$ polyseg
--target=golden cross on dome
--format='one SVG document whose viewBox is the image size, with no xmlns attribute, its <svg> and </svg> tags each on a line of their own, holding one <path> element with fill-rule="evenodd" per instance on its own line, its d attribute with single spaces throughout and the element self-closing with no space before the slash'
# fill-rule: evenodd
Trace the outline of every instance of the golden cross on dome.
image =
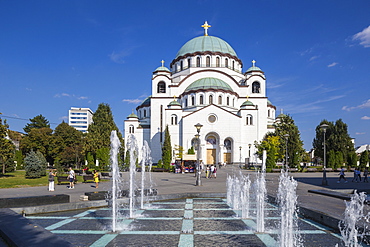
<svg viewBox="0 0 370 247">
<path fill-rule="evenodd" d="M 249 95 L 246 96 L 246 101 L 248 101 L 249 97 Z"/>
<path fill-rule="evenodd" d="M 206 20 L 205 23 L 200 27 L 203 27 L 205 31 L 204 36 L 208 36 L 208 28 L 212 26 L 208 24 Z"/>
<path fill-rule="evenodd" d="M 256 61 L 254 60 L 252 60 L 252 64 L 254 68 L 255 66 Z"/>
<path fill-rule="evenodd" d="M 176 101 L 176 95 L 172 96 L 174 97 L 174 101 Z"/>
<path fill-rule="evenodd" d="M 161 63 L 162 63 L 162 67 L 164 67 L 164 62 L 166 61 L 162 60 Z"/>
</svg>

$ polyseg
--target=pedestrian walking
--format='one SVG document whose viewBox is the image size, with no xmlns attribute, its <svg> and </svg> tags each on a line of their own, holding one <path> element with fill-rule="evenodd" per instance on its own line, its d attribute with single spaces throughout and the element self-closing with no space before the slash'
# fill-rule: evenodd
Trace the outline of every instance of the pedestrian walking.
<svg viewBox="0 0 370 247">
<path fill-rule="evenodd" d="M 54 191 L 54 177 L 55 177 L 57 172 L 55 171 L 54 173 L 52 169 L 51 171 L 50 169 L 48 178 L 49 184 L 49 191 Z"/>
<path fill-rule="evenodd" d="M 363 175 L 364 177 L 364 182 L 368 183 L 368 168 L 365 168 Z"/>
<path fill-rule="evenodd" d="M 337 183 L 341 183 L 340 182 L 342 178 L 345 182 L 346 184 L 348 182 L 345 177 L 345 173 L 344 168 L 342 168 L 339 174 L 340 175 L 338 180 Z"/>
<path fill-rule="evenodd" d="M 353 173 L 353 177 L 352 182 L 357 182 L 358 180 L 357 168 L 356 167 Z"/>
<path fill-rule="evenodd" d="M 358 178 L 357 182 L 361 182 L 362 181 L 361 178 L 361 171 L 358 167 L 357 172 L 357 180 Z"/>
<path fill-rule="evenodd" d="M 212 164 L 210 168 L 210 174 L 209 178 L 211 178 L 215 175 L 214 174 L 213 175 L 215 167 L 214 164 Z"/>
<path fill-rule="evenodd" d="M 210 178 L 209 177 L 210 172 L 210 168 L 208 164 L 206 167 L 206 179 Z"/>
<path fill-rule="evenodd" d="M 95 188 L 98 188 L 99 184 L 99 174 L 95 169 L 94 171 L 93 177 L 95 184 Z"/>
<path fill-rule="evenodd" d="M 73 169 L 71 168 L 73 167 L 69 167 L 69 176 L 68 174 L 69 182 L 70 184 L 69 189 L 74 189 L 74 185 L 75 173 Z"/>
</svg>

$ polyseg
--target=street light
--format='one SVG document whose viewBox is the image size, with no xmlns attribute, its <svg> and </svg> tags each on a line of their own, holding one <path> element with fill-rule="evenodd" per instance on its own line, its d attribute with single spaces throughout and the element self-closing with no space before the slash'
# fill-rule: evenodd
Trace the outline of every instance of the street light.
<svg viewBox="0 0 370 247">
<path fill-rule="evenodd" d="M 239 167 L 240 168 L 241 168 L 241 164 L 242 156 L 241 152 L 242 146 L 239 146 L 240 154 Z"/>
<path fill-rule="evenodd" d="M 197 139 L 197 159 L 196 174 L 197 172 L 196 181 L 196 186 L 201 186 L 201 174 L 199 158 L 200 142 L 200 128 L 204 126 L 199 123 L 198 122 L 195 126 L 197 130 L 197 134 L 195 136 Z"/>
<path fill-rule="evenodd" d="M 249 149 L 248 156 L 248 168 L 250 165 L 251 151 L 251 148 L 252 144 L 248 144 Z"/>
<path fill-rule="evenodd" d="M 326 131 L 329 126 L 329 125 L 326 124 L 322 124 L 320 127 L 323 132 L 324 139 L 323 143 L 324 153 L 324 164 L 323 175 L 322 184 L 323 186 L 327 186 L 328 184 L 326 176 L 326 146 L 325 141 L 326 135 Z"/>
<path fill-rule="evenodd" d="M 287 172 L 288 170 L 288 150 L 287 146 L 288 142 L 289 134 L 286 134 L 284 135 L 285 139 L 286 148 L 285 159 L 285 168 Z"/>
</svg>

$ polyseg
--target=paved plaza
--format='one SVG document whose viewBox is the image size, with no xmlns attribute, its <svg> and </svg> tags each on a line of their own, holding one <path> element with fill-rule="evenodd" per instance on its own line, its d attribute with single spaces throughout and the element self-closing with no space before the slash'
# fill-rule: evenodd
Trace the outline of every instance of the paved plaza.
<svg viewBox="0 0 370 247">
<path fill-rule="evenodd" d="M 277 233 L 273 226 L 277 226 L 277 207 L 268 203 L 266 225 L 269 230 L 262 234 L 255 233 L 255 219 L 243 220 L 239 217 L 240 213 L 229 208 L 225 201 L 227 175 L 242 173 L 248 174 L 253 181 L 256 172 L 243 170 L 236 167 L 229 166 L 218 170 L 217 179 L 205 179 L 202 175 L 202 186 L 195 186 L 195 179 L 194 174 L 152 173 L 154 186 L 158 191 L 158 195 L 171 195 L 180 197 L 186 193 L 203 195 L 207 194 L 220 196 L 220 198 L 209 199 L 201 197 L 189 199 L 184 198 L 168 201 L 157 202 L 153 208 L 147 208 L 136 213 L 142 215 L 138 218 L 122 221 L 130 231 L 121 231 L 116 234 L 111 234 L 107 228 L 110 208 L 84 209 L 77 211 L 68 211 L 38 215 L 26 215 L 27 219 L 72 243 L 72 246 L 118 246 L 125 238 L 125 246 L 163 246 L 163 242 L 170 246 L 209 246 L 210 242 L 213 246 L 243 246 L 246 242 L 253 246 L 276 246 Z M 318 218 L 328 219 L 327 225 L 334 225 L 342 219 L 345 206 L 343 199 L 307 192 L 311 190 L 332 190 L 348 192 L 354 189 L 362 191 L 370 189 L 368 183 L 352 183 L 352 174 L 347 174 L 348 183 L 337 183 L 338 173 L 328 173 L 328 186 L 321 186 L 322 173 L 290 173 L 298 182 L 297 193 L 299 206 L 310 212 L 316 213 Z M 55 192 L 50 192 L 44 187 L 1 189 L 0 198 L 47 195 L 52 194 L 70 194 L 70 205 L 85 203 L 80 201 L 80 196 L 87 192 L 110 190 L 110 182 L 102 182 L 96 190 L 93 183 L 77 183 L 74 190 L 68 189 L 67 184 L 57 185 Z M 299 219 L 299 228 L 303 237 L 304 246 L 334 246 L 337 242 L 341 247 L 339 236 L 335 229 L 323 225 L 307 219 Z M 276 197 L 280 173 L 267 173 L 266 178 L 267 192 L 270 197 Z M 127 181 L 128 173 L 124 173 L 123 179 Z M 141 173 L 136 173 L 138 181 Z M 128 210 L 123 208 L 123 215 Z"/>
</svg>

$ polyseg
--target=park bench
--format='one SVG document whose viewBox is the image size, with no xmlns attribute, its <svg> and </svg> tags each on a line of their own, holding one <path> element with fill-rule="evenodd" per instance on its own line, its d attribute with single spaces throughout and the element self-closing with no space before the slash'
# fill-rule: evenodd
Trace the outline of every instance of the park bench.
<svg viewBox="0 0 370 247">
<path fill-rule="evenodd" d="M 317 168 L 307 168 L 307 172 L 316 172 L 317 170 Z"/>
<path fill-rule="evenodd" d="M 83 182 L 85 183 L 89 181 L 94 181 L 94 178 L 92 174 L 90 175 L 83 175 Z M 99 179 L 100 181 L 101 177 L 99 174 Z"/>
<path fill-rule="evenodd" d="M 281 169 L 277 169 L 276 168 L 272 169 L 272 172 L 281 172 Z"/>
<path fill-rule="evenodd" d="M 333 169 L 331 168 L 326 168 L 325 170 L 328 172 L 333 172 Z"/>
<path fill-rule="evenodd" d="M 58 185 L 62 183 L 67 182 L 69 183 L 69 179 L 68 176 L 57 176 L 57 183 Z M 75 183 L 77 183 L 77 179 L 75 177 L 74 182 Z"/>
<path fill-rule="evenodd" d="M 153 168 L 153 170 L 152 168 L 153 172 L 168 172 L 168 169 L 162 168 Z"/>
</svg>

